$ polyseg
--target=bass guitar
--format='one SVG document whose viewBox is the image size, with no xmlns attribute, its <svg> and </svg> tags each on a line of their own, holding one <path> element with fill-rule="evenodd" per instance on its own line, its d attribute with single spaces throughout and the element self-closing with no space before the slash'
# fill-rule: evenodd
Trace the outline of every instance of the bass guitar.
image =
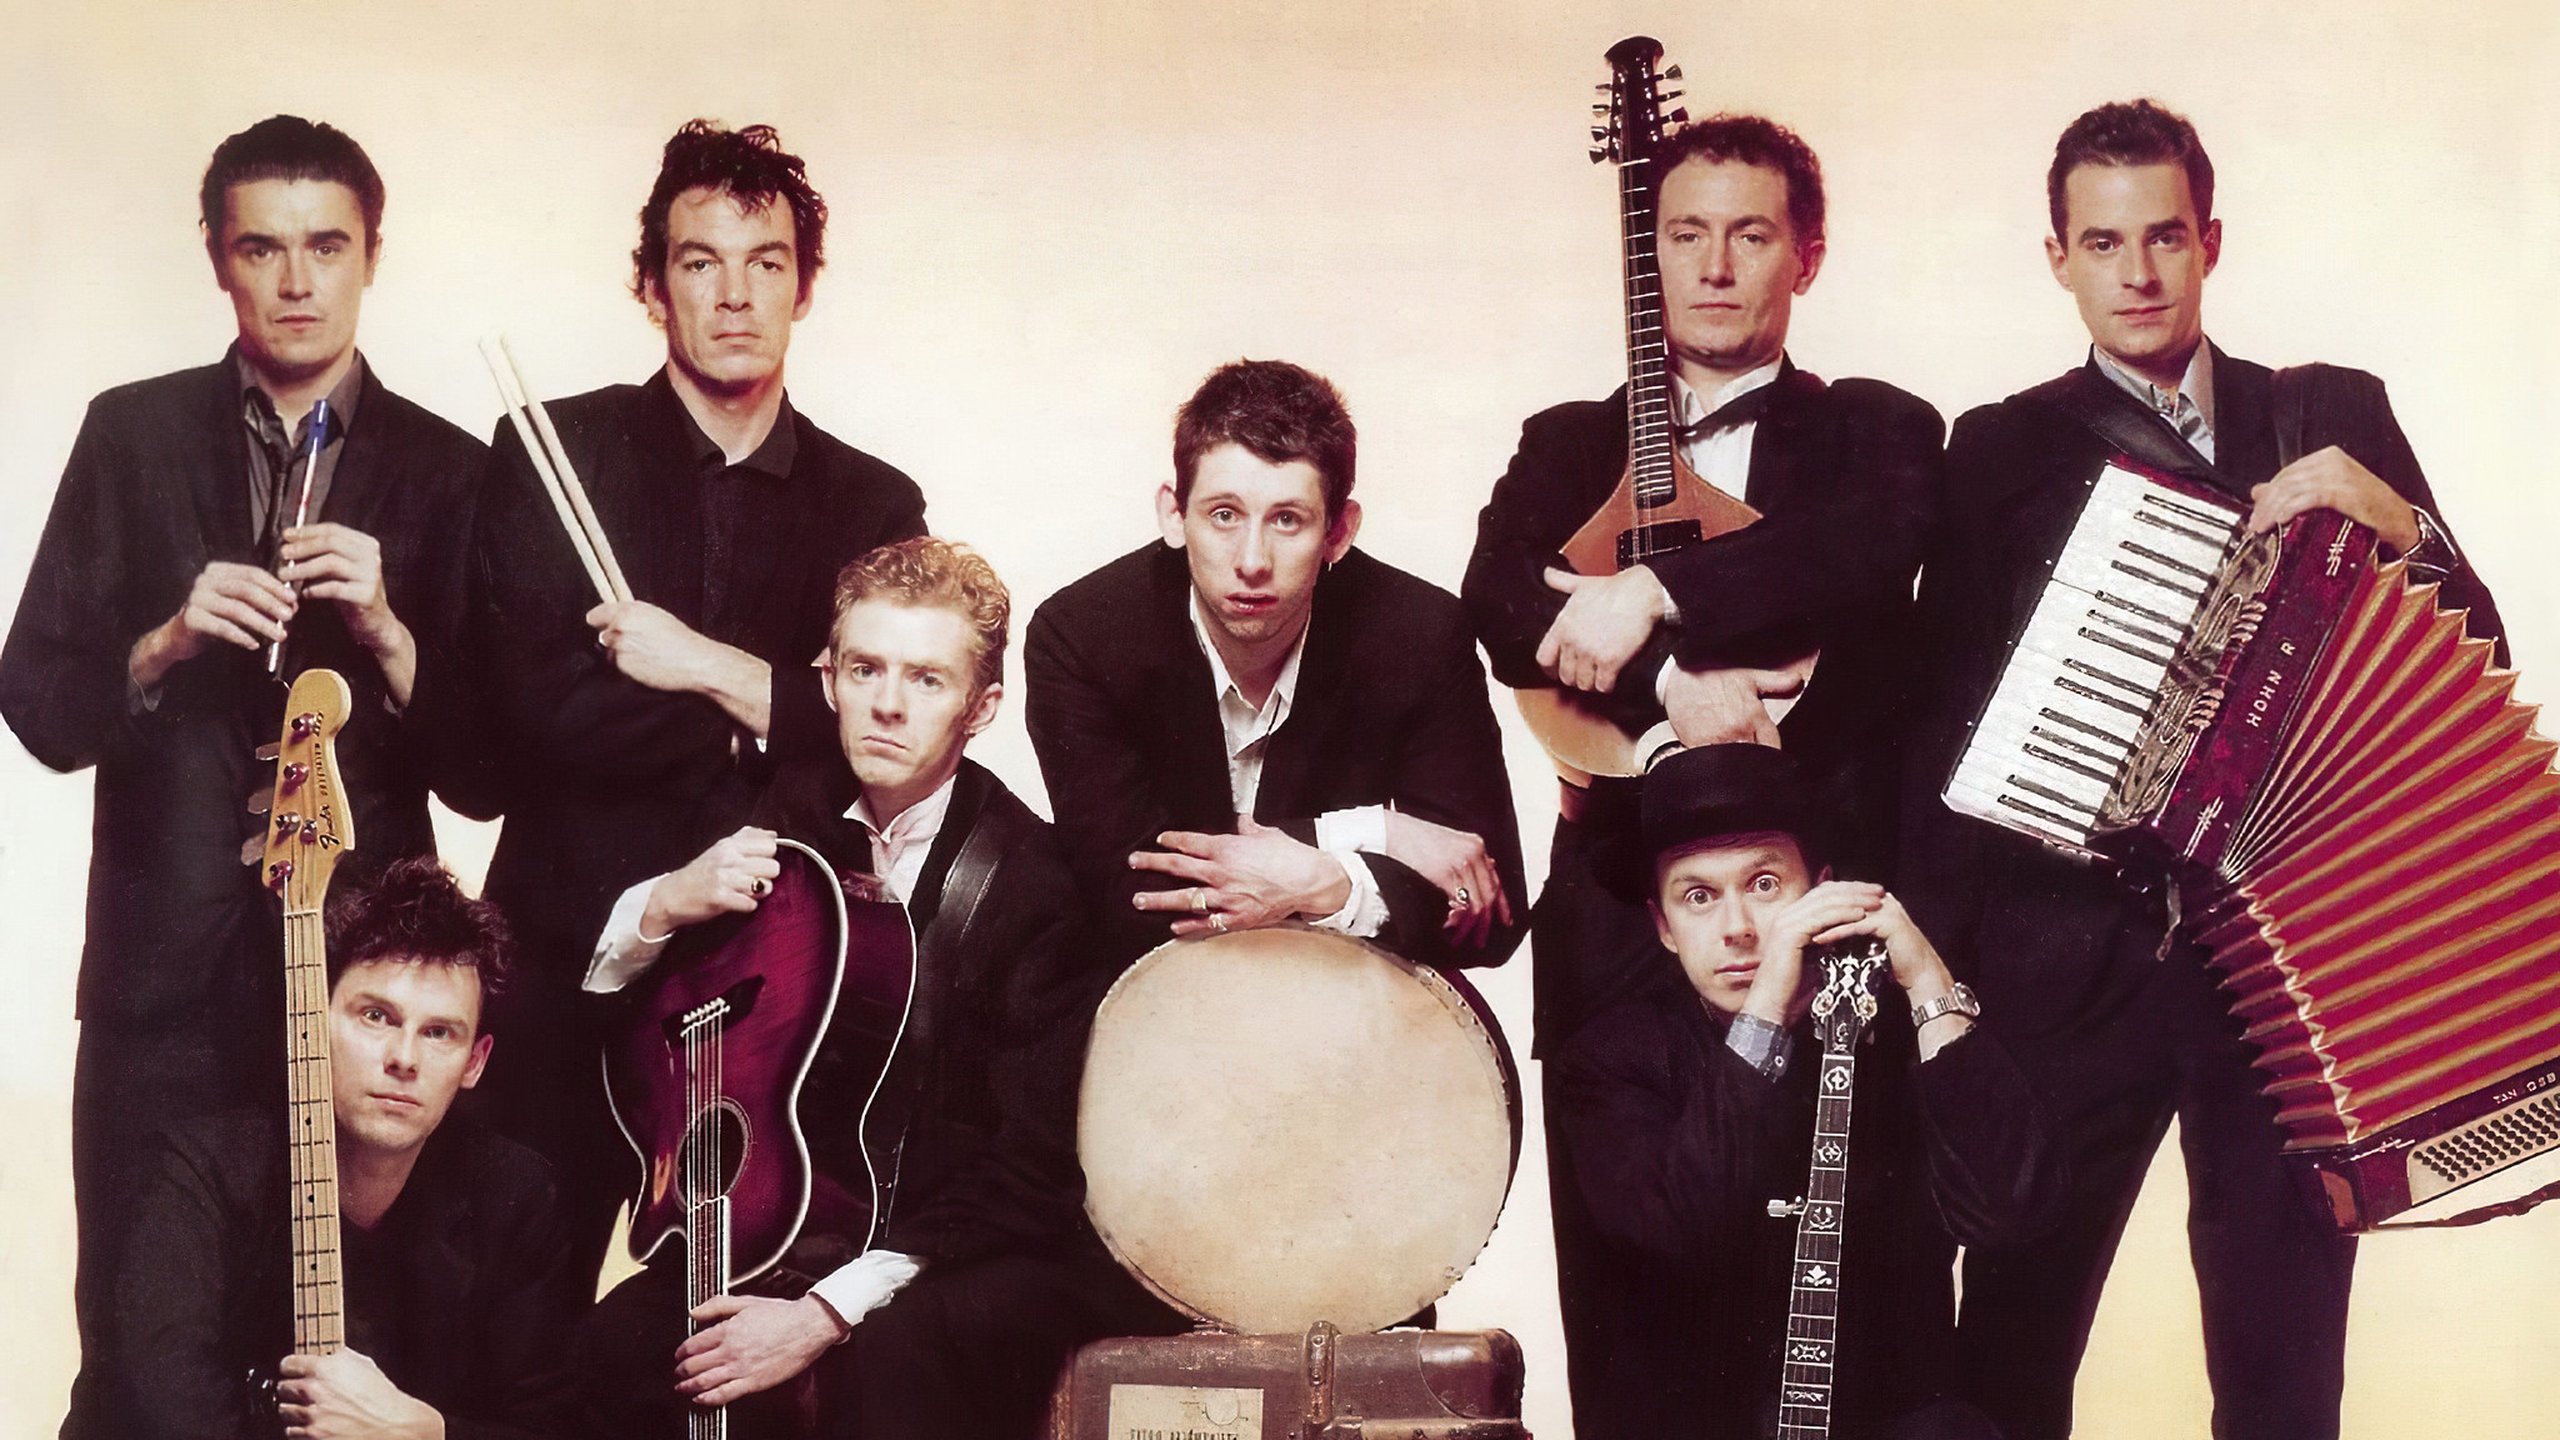
<svg viewBox="0 0 2560 1440">
<path fill-rule="evenodd" d="M 1612 494 L 1562 547 L 1562 556 L 1577 573 L 1600 577 L 1707 538 L 1737 530 L 1759 518 L 1757 511 L 1699 479 L 1681 456 L 1676 436 L 1657 241 L 1655 158 L 1668 126 L 1687 119 L 1684 109 L 1664 113 L 1661 106 L 1680 92 L 1661 90 L 1661 82 L 1679 80 L 1679 69 L 1655 70 L 1663 52 L 1658 41 L 1640 36 L 1621 41 L 1606 54 L 1612 72 L 1595 115 L 1593 161 L 1617 163 L 1627 358 L 1628 467 Z M 1551 686 L 1513 692 L 1524 719 L 1569 782 L 1586 783 L 1591 776 L 1634 776 L 1644 772 L 1636 737 L 1662 717 L 1658 710 L 1629 725 L 1621 707 L 1586 692 Z"/>
<path fill-rule="evenodd" d="M 1796 1202 L 1770 1201 L 1771 1216 L 1796 1215 L 1798 1221 L 1779 1399 L 1778 1440 L 1829 1440 L 1840 1300 L 1847 1172 L 1856 1047 L 1878 1012 L 1878 994 L 1889 981 L 1890 961 L 1883 941 L 1864 936 L 1812 952 L 1821 965 L 1821 981 L 1811 1008 L 1821 1046 L 1814 1132 L 1806 1191 Z"/>
<path fill-rule="evenodd" d="M 616 1119 L 643 1166 L 630 1227 L 630 1253 L 644 1262 L 672 1238 L 684 1246 L 688 1310 L 774 1267 L 814 1215 L 828 1232 L 858 1239 L 868 1249 L 892 1186 L 898 1123 L 879 1111 L 889 1069 L 913 1003 L 916 975 L 914 936 L 903 905 L 849 897 L 832 869 L 813 849 L 786 839 L 776 849 L 782 870 L 752 915 L 710 923 L 677 942 L 638 994 L 639 1015 L 605 1053 L 605 1079 Z M 863 1173 L 857 1177 L 816 1176 L 800 1109 L 801 1091 L 824 1044 L 864 1089 L 857 1123 Z M 687 1440 L 725 1440 L 725 1407 L 692 1407 Z"/>
</svg>

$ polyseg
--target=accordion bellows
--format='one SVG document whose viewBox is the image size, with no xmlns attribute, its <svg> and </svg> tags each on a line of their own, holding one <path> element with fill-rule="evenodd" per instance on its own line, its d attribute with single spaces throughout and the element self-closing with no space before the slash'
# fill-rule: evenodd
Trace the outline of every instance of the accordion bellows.
<svg viewBox="0 0 2560 1440">
<path fill-rule="evenodd" d="M 2139 727 L 2124 726 L 2129 756 L 2101 797 L 2075 790 L 2069 808 L 2032 741 L 2003 756 L 1978 732 L 1958 771 L 2007 783 L 2029 813 L 2012 827 L 2077 849 L 2116 834 L 2169 865 L 2181 885 L 2187 931 L 2207 948 L 2264 1070 L 2292 1151 L 2306 1151 L 2342 1228 L 2362 1230 L 2560 1144 L 2560 782 L 2553 743 L 2534 733 L 2535 710 L 2513 699 L 2515 677 L 2399 562 L 2373 558 L 2371 532 L 2327 514 L 2301 517 L 2273 559 L 2236 530 L 2215 583 L 2198 583 L 2179 646 Z M 2183 518 L 2229 502 L 2171 478 L 2117 472 L 2116 489 L 2173 497 Z M 2089 634 L 2076 609 L 2095 602 L 2054 585 L 2037 607 L 2044 633 L 2062 633 L 2049 607 Z M 2045 704 L 2002 678 L 2002 709 Z M 2095 516 L 2097 493 L 2079 528 L 2094 533 L 2123 523 Z M 2196 635 L 2223 631 L 2221 653 L 2196 654 Z M 2232 570 L 2253 569 L 2247 595 L 2229 594 Z M 2085 822 L 2085 831 L 2053 835 L 2063 818 Z"/>
</svg>

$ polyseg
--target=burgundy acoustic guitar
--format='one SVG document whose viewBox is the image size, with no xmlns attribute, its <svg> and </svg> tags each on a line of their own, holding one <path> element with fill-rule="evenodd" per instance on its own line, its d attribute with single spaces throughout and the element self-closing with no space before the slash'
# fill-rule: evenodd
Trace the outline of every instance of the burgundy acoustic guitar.
<svg viewBox="0 0 2560 1440">
<path fill-rule="evenodd" d="M 772 1267 L 798 1236 L 817 1190 L 829 1203 L 828 1224 L 866 1242 L 878 1220 L 882 1183 L 870 1121 L 911 1007 L 916 973 L 913 931 L 900 904 L 849 898 L 831 868 L 810 848 L 785 839 L 778 848 L 781 872 L 759 907 L 708 953 L 669 952 L 640 994 L 641 1016 L 605 1054 L 606 1083 L 617 1119 L 644 1166 L 630 1229 L 630 1253 L 644 1262 L 673 1235 L 686 1247 L 689 1309 Z M 866 1084 L 862 1128 L 865 1174 L 818 1185 L 798 1110 L 801 1088 L 824 1041 Z M 691 1412 L 688 1436 L 711 1440 L 726 1434 L 721 1410 Z"/>
</svg>

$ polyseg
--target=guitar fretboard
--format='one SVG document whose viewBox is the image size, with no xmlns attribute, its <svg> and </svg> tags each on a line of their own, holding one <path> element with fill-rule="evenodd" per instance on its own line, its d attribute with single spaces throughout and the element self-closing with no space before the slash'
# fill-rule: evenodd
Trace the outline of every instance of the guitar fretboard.
<svg viewBox="0 0 2560 1440">
<path fill-rule="evenodd" d="M 333 1353 L 344 1345 L 344 1301 L 331 1056 L 327 1016 L 328 982 L 321 914 L 316 905 L 285 913 L 288 1065 L 288 1149 L 293 1243 L 294 1347 L 298 1355 Z"/>
<path fill-rule="evenodd" d="M 1675 497 L 1674 434 L 1665 342 L 1651 158 L 1638 157 L 1621 162 L 1618 173 L 1621 196 L 1622 262 L 1628 348 L 1628 413 L 1633 497 L 1640 512 L 1665 505 Z M 1640 549 L 1645 531 L 1638 529 Z"/>
<path fill-rule="evenodd" d="M 730 1291 L 730 1202 L 726 1194 L 720 1139 L 724 1090 L 723 1035 L 728 1008 L 725 1001 L 714 1000 L 686 1017 L 682 1032 L 690 1124 L 684 1154 L 686 1197 L 687 1311 Z M 687 1440 L 727 1440 L 726 1407 L 687 1407 Z M 688 1333 L 699 1333 L 702 1323 L 688 1320 Z"/>
</svg>

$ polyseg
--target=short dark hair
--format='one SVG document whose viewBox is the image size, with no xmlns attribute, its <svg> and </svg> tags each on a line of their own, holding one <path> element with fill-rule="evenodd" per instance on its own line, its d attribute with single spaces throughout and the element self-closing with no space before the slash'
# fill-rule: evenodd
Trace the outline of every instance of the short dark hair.
<svg viewBox="0 0 2560 1440">
<path fill-rule="evenodd" d="M 1658 203 L 1660 187 L 1675 168 L 1688 161 L 1733 162 L 1777 171 L 1787 185 L 1789 223 L 1799 250 L 1825 238 L 1827 204 L 1819 159 L 1805 141 L 1788 127 L 1758 115 L 1720 114 L 1688 124 L 1665 140 L 1654 156 L 1652 183 Z"/>
<path fill-rule="evenodd" d="M 2127 103 L 2110 102 L 2083 113 L 2066 128 L 2058 142 L 2047 180 L 2050 219 L 2056 239 L 2068 244 L 2066 186 L 2071 171 L 2090 165 L 2129 166 L 2176 163 L 2184 168 L 2200 225 L 2211 220 L 2215 171 L 2193 124 L 2184 117 L 2146 98 Z"/>
<path fill-rule="evenodd" d="M 1328 380 L 1292 363 L 1270 360 L 1238 360 L 1214 371 L 1177 413 L 1174 443 L 1175 491 L 1178 510 L 1186 508 L 1200 457 L 1223 444 L 1237 444 L 1270 464 L 1308 461 L 1319 472 L 1328 528 L 1340 524 L 1355 478 L 1356 430 L 1340 394 Z"/>
<path fill-rule="evenodd" d="M 478 971 L 486 1026 L 486 1001 L 505 990 L 513 968 L 513 941 L 505 920 L 494 904 L 465 896 L 449 872 L 433 856 L 411 856 L 391 862 L 375 873 L 350 875 L 329 899 L 326 917 L 328 977 L 333 988 L 348 966 L 382 960 L 449 965 Z"/>
<path fill-rule="evenodd" d="M 723 191 L 750 213 L 759 212 L 778 198 L 788 203 L 794 225 L 794 254 L 799 298 L 806 300 L 822 264 L 828 206 L 806 179 L 804 160 L 783 150 L 774 127 L 754 124 L 734 131 L 699 117 L 686 123 L 665 143 L 660 173 L 640 215 L 641 239 L 634 253 L 633 294 L 646 301 L 651 283 L 661 280 L 667 260 L 670 206 L 678 196 L 697 187 Z"/>
<path fill-rule="evenodd" d="M 989 563 L 968 546 L 929 536 L 920 536 L 873 549 L 844 567 L 837 580 L 828 652 L 833 657 L 837 632 L 851 606 L 871 598 L 896 604 L 947 609 L 961 616 L 972 629 L 973 685 L 980 694 L 1002 678 L 1010 611 L 1009 593 Z"/>
<path fill-rule="evenodd" d="M 274 179 L 327 181 L 344 185 L 355 194 L 363 217 L 367 255 L 376 250 L 385 198 L 384 184 L 366 153 L 351 137 L 327 124 L 280 113 L 226 138 L 216 149 L 203 176 L 200 193 L 200 213 L 209 249 L 218 249 L 227 213 L 228 192 L 236 185 Z"/>
</svg>

